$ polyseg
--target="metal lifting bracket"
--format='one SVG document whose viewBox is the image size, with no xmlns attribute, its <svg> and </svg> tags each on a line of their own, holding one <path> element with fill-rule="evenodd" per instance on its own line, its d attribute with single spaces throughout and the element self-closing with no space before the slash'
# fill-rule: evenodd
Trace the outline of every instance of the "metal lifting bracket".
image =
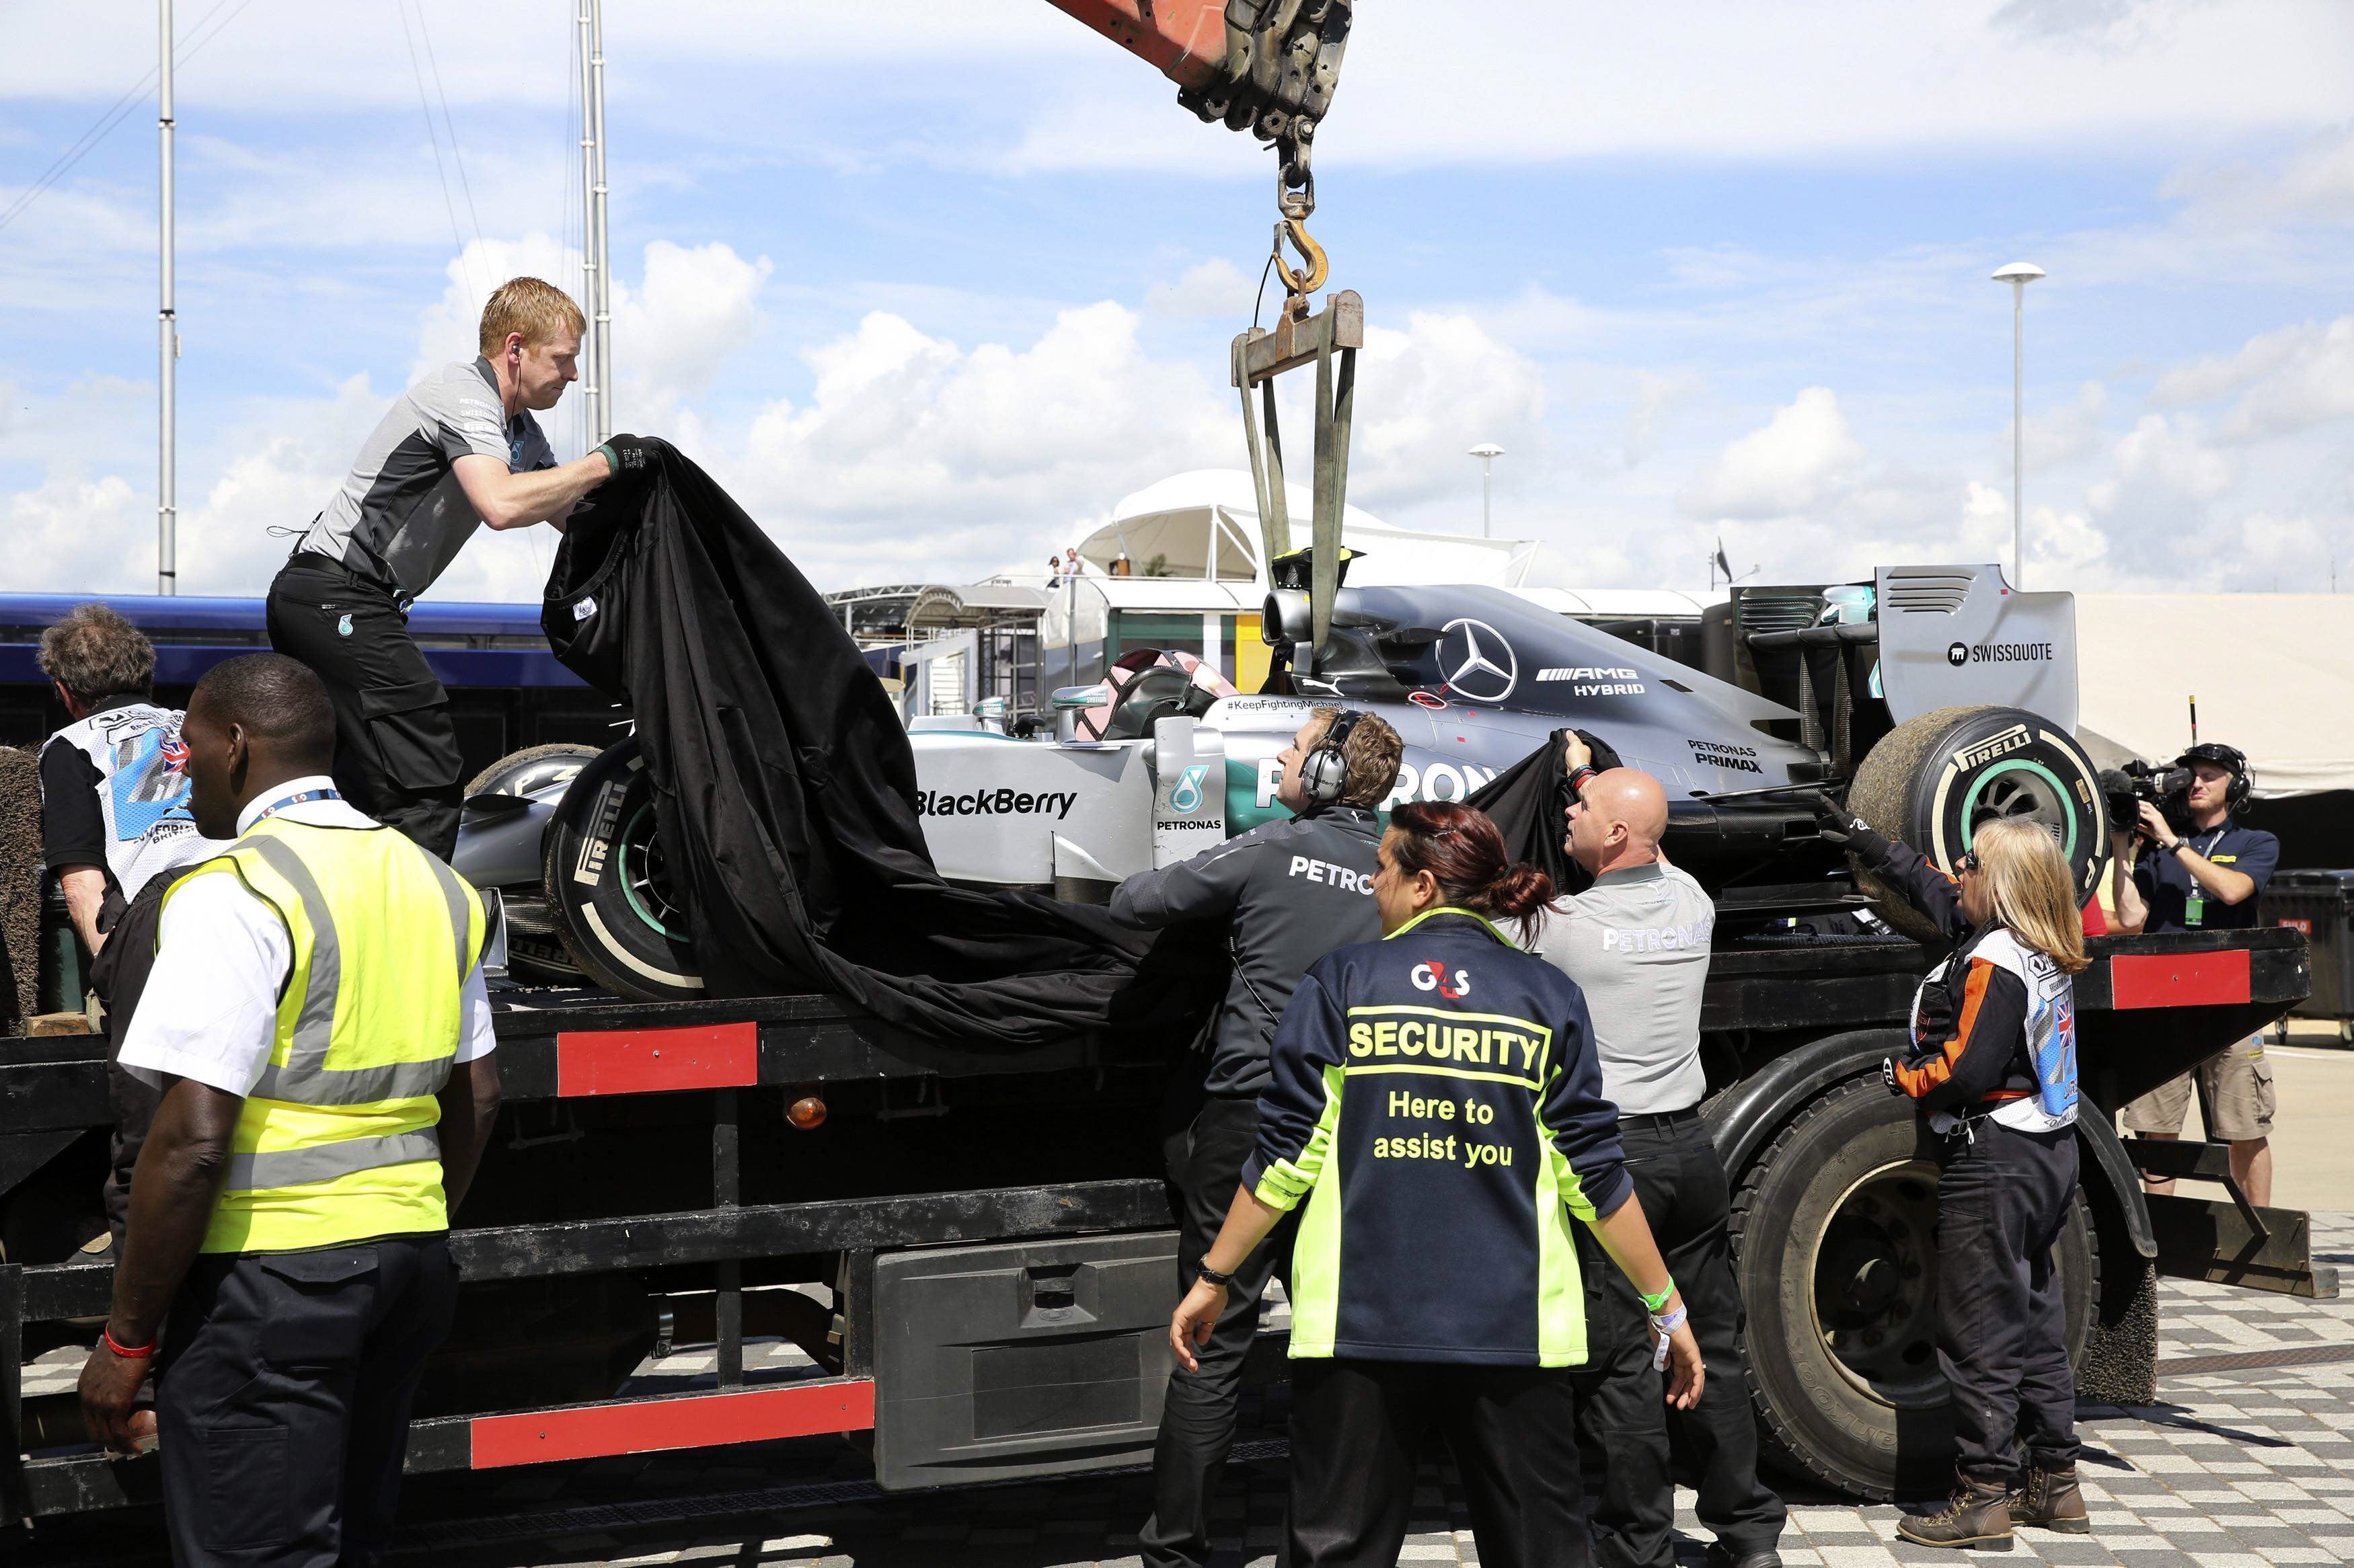
<svg viewBox="0 0 2354 1568">
<path fill-rule="evenodd" d="M 1232 383 L 1239 392 L 1262 532 L 1263 560 L 1271 576 L 1276 559 L 1292 552 L 1285 472 L 1277 408 L 1275 379 L 1285 371 L 1315 362 L 1310 602 L 1312 643 L 1293 651 L 1293 669 L 1310 669 L 1311 651 L 1323 649 L 1329 637 L 1341 564 L 1340 551 L 1352 415 L 1356 354 L 1363 341 L 1363 300 L 1352 290 L 1327 294 L 1324 311 L 1310 314 L 1306 294 L 1290 295 L 1272 331 L 1254 327 L 1232 341 Z M 1254 388 L 1258 392 L 1265 422 L 1253 401 Z"/>
</svg>

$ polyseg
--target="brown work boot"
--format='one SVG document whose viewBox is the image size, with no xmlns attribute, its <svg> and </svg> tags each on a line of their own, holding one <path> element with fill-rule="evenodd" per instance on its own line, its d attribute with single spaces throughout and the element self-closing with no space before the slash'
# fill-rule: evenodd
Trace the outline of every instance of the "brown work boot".
<svg viewBox="0 0 2354 1568">
<path fill-rule="evenodd" d="M 2001 1545 L 2007 1547 L 2013 1534 L 2009 1489 L 1999 1483 L 1980 1481 L 1965 1474 L 1957 1477 L 1955 1492 L 1944 1508 L 1928 1514 L 1908 1515 L 1900 1520 L 1896 1532 L 1905 1540 L 1926 1546 L 1962 1549 Z"/>
<path fill-rule="evenodd" d="M 2048 1468 L 2031 1463 L 2026 1489 L 2009 1498 L 2009 1515 L 2013 1526 L 2030 1525 L 2066 1533 L 2089 1534 L 2091 1527 L 2074 1465 Z"/>
</svg>

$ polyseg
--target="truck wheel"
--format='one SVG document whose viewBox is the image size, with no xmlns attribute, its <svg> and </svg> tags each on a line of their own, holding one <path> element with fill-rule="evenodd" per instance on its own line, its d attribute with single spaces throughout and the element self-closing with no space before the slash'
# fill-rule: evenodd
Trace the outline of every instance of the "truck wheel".
<svg viewBox="0 0 2354 1568">
<path fill-rule="evenodd" d="M 502 757 L 473 778 L 464 789 L 467 797 L 486 793 L 525 794 L 552 784 L 567 783 L 600 754 L 599 747 L 583 743 L 558 742 L 523 748 Z"/>
<path fill-rule="evenodd" d="M 1951 1483 L 1952 1437 L 1947 1390 L 1935 1351 L 1937 1136 L 1875 1079 L 1855 1079 L 1827 1092 L 1787 1127 L 1744 1171 L 1734 1198 L 1730 1232 L 1747 1320 L 1744 1341 L 1751 1395 L 1769 1440 L 1766 1456 L 1790 1475 L 1872 1499 L 1935 1493 Z M 2081 1192 L 2055 1249 L 2066 1308 L 2071 1364 L 2081 1363 L 2095 1306 L 2099 1263 L 2094 1228 Z"/>
<path fill-rule="evenodd" d="M 1848 797 L 1849 809 L 1881 833 L 1903 841 L 1946 870 L 1968 848 L 1978 829 L 1989 821 L 2033 821 L 2052 832 L 2068 862 L 2078 904 L 2092 896 L 2109 857 L 2107 824 L 2095 768 L 2073 737 L 2049 721 L 2021 709 L 1993 705 L 1959 705 L 1933 711 L 1903 723 L 1880 741 L 1858 766 Z M 1935 939 L 1938 934 L 1904 897 L 1858 865 L 1859 886 L 1879 901 L 1882 918 L 1917 939 Z"/>
<path fill-rule="evenodd" d="M 543 879 L 554 924 L 564 947 L 585 973 L 619 997 L 640 1001 L 691 1001 L 703 996 L 703 981 L 695 962 L 683 905 L 672 888 L 655 827 L 654 795 L 634 737 L 615 744 L 579 770 L 548 824 Z"/>
</svg>

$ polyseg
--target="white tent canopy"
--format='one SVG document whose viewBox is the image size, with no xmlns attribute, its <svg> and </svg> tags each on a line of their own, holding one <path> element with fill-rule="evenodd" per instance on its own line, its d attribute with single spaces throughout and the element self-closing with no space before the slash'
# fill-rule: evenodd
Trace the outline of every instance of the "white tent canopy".
<svg viewBox="0 0 2354 1568">
<path fill-rule="evenodd" d="M 1207 578 L 1264 585 L 1256 492 L 1249 472 L 1239 470 L 1197 470 L 1172 476 L 1121 499 L 1109 522 L 1078 545 L 1079 552 L 1095 571 L 1106 571 L 1123 549 L 1139 575 L 1155 556 L 1162 556 L 1171 575 L 1197 581 Z M 1342 518 L 1342 541 L 1364 557 L 1351 567 L 1350 582 L 1366 586 L 1457 583 L 1517 588 L 1524 581 L 1538 550 L 1538 542 L 1418 532 L 1392 526 L 1354 506 L 1345 506 Z M 1294 549 L 1310 544 L 1312 501 L 1308 487 L 1294 482 L 1285 488 Z"/>
<path fill-rule="evenodd" d="M 2354 672 L 2347 654 L 2354 645 L 2354 594 L 2078 594 L 2076 599 L 2080 699 L 2079 736 L 2098 765 L 2112 766 L 2130 757 L 2162 764 L 2179 755 L 2190 742 L 2189 699 L 2197 697 L 2200 738 L 2235 746 L 2248 756 L 2254 795 L 2273 799 L 2354 788 Z"/>
</svg>

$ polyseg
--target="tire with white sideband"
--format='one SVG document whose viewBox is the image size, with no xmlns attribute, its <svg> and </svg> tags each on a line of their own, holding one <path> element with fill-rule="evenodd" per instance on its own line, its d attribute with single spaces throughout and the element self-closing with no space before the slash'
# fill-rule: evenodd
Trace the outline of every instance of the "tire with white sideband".
<svg viewBox="0 0 2354 1568">
<path fill-rule="evenodd" d="M 2067 861 L 2078 904 L 2092 896 L 2109 859 L 2108 828 L 2095 767 L 2073 736 L 2050 721 L 2025 710 L 1998 705 L 1959 705 L 1933 711 L 1903 723 L 1879 742 L 1859 765 L 1847 799 L 1850 810 L 1883 835 L 1903 841 L 1948 872 L 1987 821 L 2008 819 L 2032 821 L 2051 832 Z M 1878 900 L 1881 916 L 1906 934 L 1928 940 L 1936 934 L 1908 903 L 1859 866 L 1859 883 Z"/>
<path fill-rule="evenodd" d="M 705 994 L 681 903 L 671 887 L 655 825 L 653 790 L 633 736 L 608 748 L 576 775 L 546 832 L 544 876 L 549 909 L 562 943 L 585 972 L 618 997 L 649 1001 L 695 1000 Z"/>
</svg>

